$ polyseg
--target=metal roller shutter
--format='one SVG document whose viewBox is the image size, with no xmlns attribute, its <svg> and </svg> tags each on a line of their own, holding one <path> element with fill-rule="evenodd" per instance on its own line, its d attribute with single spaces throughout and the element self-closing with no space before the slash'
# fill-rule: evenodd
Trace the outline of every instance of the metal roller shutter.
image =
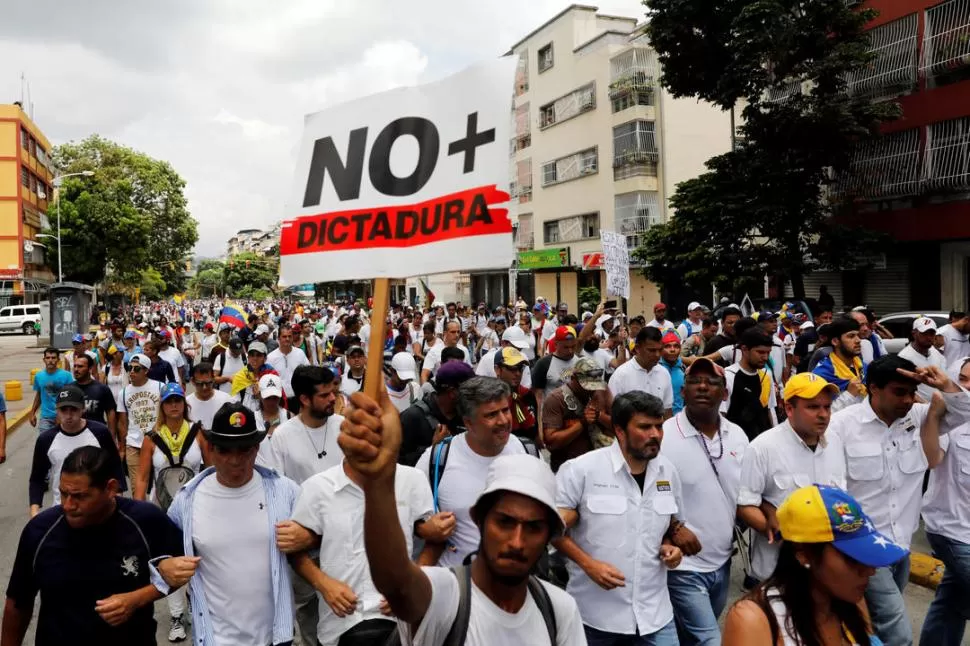
<svg viewBox="0 0 970 646">
<path fill-rule="evenodd" d="M 910 310 L 910 283 L 909 260 L 904 257 L 888 257 L 885 269 L 872 269 L 867 272 L 864 289 L 865 297 L 865 304 L 879 316 L 883 316 L 895 312 Z"/>
<path fill-rule="evenodd" d="M 807 275 L 803 278 L 806 298 L 813 299 L 817 299 L 819 292 L 819 287 L 825 285 L 835 302 L 835 312 L 841 311 L 844 305 L 843 300 L 842 275 L 840 271 L 819 271 Z M 785 284 L 785 298 L 793 298 L 793 294 L 790 282 Z"/>
</svg>

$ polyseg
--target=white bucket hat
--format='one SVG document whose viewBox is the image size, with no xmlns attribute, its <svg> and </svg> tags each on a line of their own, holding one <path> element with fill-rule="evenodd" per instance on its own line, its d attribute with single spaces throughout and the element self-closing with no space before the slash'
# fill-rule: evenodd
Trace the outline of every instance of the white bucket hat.
<svg viewBox="0 0 970 646">
<path fill-rule="evenodd" d="M 488 494 L 498 491 L 508 491 L 532 498 L 550 510 L 559 524 L 551 528 L 550 539 L 563 535 L 564 527 L 555 504 L 556 480 L 549 466 L 542 460 L 527 454 L 519 454 L 496 457 L 489 467 L 485 487 L 476 501 L 475 506 Z"/>
</svg>

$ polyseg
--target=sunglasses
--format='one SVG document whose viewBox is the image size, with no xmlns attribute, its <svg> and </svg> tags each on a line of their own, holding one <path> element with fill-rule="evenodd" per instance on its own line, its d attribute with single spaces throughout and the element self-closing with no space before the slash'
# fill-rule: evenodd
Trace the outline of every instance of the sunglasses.
<svg viewBox="0 0 970 646">
<path fill-rule="evenodd" d="M 518 364 L 514 366 L 501 366 L 502 368 L 516 372 L 524 372 L 525 364 Z"/>
<path fill-rule="evenodd" d="M 129 366 L 128 369 L 129 372 L 139 372 L 144 370 L 144 368 L 140 366 Z"/>
</svg>

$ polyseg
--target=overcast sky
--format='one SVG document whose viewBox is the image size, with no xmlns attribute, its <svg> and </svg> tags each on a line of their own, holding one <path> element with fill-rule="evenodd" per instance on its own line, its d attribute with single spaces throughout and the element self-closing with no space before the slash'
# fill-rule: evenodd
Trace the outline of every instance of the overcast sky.
<svg viewBox="0 0 970 646">
<path fill-rule="evenodd" d="M 188 205 L 199 224 L 200 239 L 195 251 L 202 255 L 219 255 L 231 234 L 242 228 L 261 228 L 284 217 L 283 204 L 304 115 L 349 99 L 398 86 L 418 84 L 440 78 L 477 61 L 503 54 L 514 43 L 570 4 L 564 0 L 314 0 L 168 0 L 164 2 L 17 0 L 5 4 L 0 30 L 0 104 L 20 99 L 22 71 L 27 75 L 36 122 L 55 145 L 96 133 L 171 163 L 187 182 Z M 645 11 L 638 0 L 603 0 L 600 12 L 642 18 Z"/>
</svg>

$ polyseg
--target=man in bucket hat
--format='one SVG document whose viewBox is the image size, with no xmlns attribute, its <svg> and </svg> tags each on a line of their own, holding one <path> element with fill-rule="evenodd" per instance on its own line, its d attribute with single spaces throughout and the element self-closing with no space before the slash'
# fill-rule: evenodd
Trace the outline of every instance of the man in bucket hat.
<svg viewBox="0 0 970 646">
<path fill-rule="evenodd" d="M 259 445 L 265 434 L 256 424 L 254 412 L 239 403 L 226 403 L 214 416 L 211 428 L 203 431 L 212 464 L 178 492 L 169 509 L 169 516 L 182 531 L 184 556 L 159 558 L 154 561 L 153 581 L 162 593 L 189 583 L 193 605 L 193 635 L 196 646 L 215 643 L 215 635 L 229 643 L 264 644 L 286 644 L 293 640 L 293 596 L 286 554 L 302 551 L 310 546 L 312 534 L 289 519 L 300 490 L 294 482 L 272 470 L 255 465 Z"/>
<path fill-rule="evenodd" d="M 436 567 L 420 568 L 410 561 L 403 532 L 397 526 L 398 511 L 394 485 L 397 453 L 400 443 L 400 424 L 396 411 L 384 392 L 379 404 L 361 392 L 352 396 L 353 408 L 342 427 L 340 443 L 347 460 L 362 477 L 365 503 L 364 539 L 373 581 L 413 644 L 441 646 L 453 628 L 466 638 L 457 640 L 469 646 L 518 643 L 533 644 L 582 644 L 582 628 L 576 604 L 565 592 L 530 576 L 530 571 L 544 553 L 549 540 L 562 534 L 562 524 L 555 507 L 555 480 L 545 463 L 523 454 L 497 457 L 490 465 L 485 485 L 470 512 L 481 534 L 480 548 L 471 565 L 450 570 Z"/>
</svg>

